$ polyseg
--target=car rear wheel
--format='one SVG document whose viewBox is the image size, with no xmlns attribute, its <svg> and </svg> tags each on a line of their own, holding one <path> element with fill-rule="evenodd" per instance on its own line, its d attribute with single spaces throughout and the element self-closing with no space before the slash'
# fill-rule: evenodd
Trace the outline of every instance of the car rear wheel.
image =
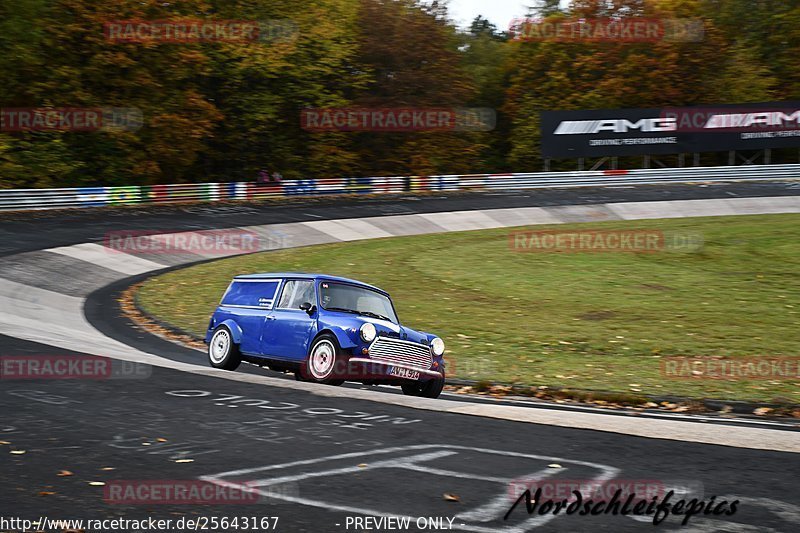
<svg viewBox="0 0 800 533">
<path fill-rule="evenodd" d="M 315 339 L 304 364 L 300 370 L 300 375 L 295 374 L 298 381 L 308 381 L 333 385 L 340 385 L 345 381 L 338 376 L 339 370 L 337 362 L 343 359 L 335 337 L 328 334 L 324 334 Z"/>
<path fill-rule="evenodd" d="M 233 342 L 233 337 L 229 329 L 225 326 L 220 326 L 214 332 L 208 347 L 208 354 L 209 362 L 212 367 L 227 370 L 235 370 L 241 364 L 241 354 L 237 344 Z"/>
<path fill-rule="evenodd" d="M 438 398 L 442 391 L 445 383 L 445 378 L 443 373 L 440 378 L 435 378 L 425 381 L 420 381 L 401 384 L 401 387 L 405 395 L 422 397 L 435 399 Z"/>
</svg>

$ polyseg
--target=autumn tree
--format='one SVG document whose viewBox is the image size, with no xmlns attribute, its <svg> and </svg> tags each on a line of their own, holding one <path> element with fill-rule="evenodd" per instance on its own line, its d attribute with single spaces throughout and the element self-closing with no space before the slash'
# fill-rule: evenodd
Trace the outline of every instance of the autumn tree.
<svg viewBox="0 0 800 533">
<path fill-rule="evenodd" d="M 368 84 L 353 93 L 353 105 L 364 107 L 463 108 L 470 106 L 476 93 L 475 86 L 464 71 L 458 46 L 459 42 L 455 29 L 448 22 L 440 6 L 431 7 L 416 0 L 360 0 L 357 64 L 360 70 L 368 74 Z M 360 173 L 389 175 L 469 172 L 476 165 L 485 146 L 485 134 L 433 131 L 406 133 L 354 133 L 348 135 L 353 150 L 364 155 L 357 168 Z"/>
<path fill-rule="evenodd" d="M 800 53 L 800 4 L 787 0 L 573 0 L 567 8 L 557 0 L 529 0 L 530 15 L 548 20 L 642 17 L 701 21 L 704 33 L 700 41 L 619 42 L 516 40 L 481 16 L 465 29 L 456 28 L 449 20 L 445 1 L 412 0 L 276 0 L 17 0 L 0 4 L 0 107 L 115 107 L 139 109 L 144 120 L 140 129 L 90 132 L 0 131 L 0 187 L 143 184 L 254 179 L 260 169 L 279 170 L 286 178 L 519 171 L 541 169 L 539 113 L 543 110 L 673 106 L 747 102 L 799 98 L 800 80 L 795 61 Z M 492 132 L 439 131 L 403 133 L 355 132 L 314 133 L 301 128 L 302 109 L 331 107 L 486 108 L 497 110 L 497 124 Z M 105 22 L 129 20 L 256 20 L 268 28 L 283 27 L 283 32 L 253 41 L 224 42 L 111 42 L 102 32 Z"/>
</svg>

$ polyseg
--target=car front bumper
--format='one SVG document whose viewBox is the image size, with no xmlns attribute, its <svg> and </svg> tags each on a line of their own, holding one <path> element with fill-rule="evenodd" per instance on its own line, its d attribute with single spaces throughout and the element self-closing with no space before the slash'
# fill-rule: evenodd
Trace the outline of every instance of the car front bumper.
<svg viewBox="0 0 800 533">
<path fill-rule="evenodd" d="M 420 373 L 420 380 L 426 380 L 432 378 L 441 378 L 442 374 L 435 370 L 418 368 L 414 366 L 374 360 L 366 357 L 360 357 L 354 356 L 349 359 L 350 364 L 360 365 L 365 377 L 378 378 L 378 377 L 385 378 L 404 379 L 397 377 L 388 375 L 389 367 L 401 368 Z"/>
</svg>

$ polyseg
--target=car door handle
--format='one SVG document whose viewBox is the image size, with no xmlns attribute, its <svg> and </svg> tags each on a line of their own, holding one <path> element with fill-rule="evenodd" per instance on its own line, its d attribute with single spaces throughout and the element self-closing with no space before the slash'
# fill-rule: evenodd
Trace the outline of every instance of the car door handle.
<svg viewBox="0 0 800 533">
<path fill-rule="evenodd" d="M 271 316 L 266 316 L 266 320 L 275 320 L 276 318 L 275 316 L 269 315 Z"/>
</svg>

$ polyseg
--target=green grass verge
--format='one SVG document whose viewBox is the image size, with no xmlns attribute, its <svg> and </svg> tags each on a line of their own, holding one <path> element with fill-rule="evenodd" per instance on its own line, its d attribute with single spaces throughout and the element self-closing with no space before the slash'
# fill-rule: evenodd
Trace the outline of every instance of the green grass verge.
<svg viewBox="0 0 800 533">
<path fill-rule="evenodd" d="M 382 287 L 391 293 L 402 322 L 411 327 L 440 334 L 447 344 L 451 370 L 460 378 L 558 387 L 739 400 L 772 401 L 777 398 L 800 404 L 800 379 L 750 380 L 665 379 L 661 371 L 661 357 L 678 355 L 735 357 L 800 356 L 800 215 L 770 215 L 561 225 L 551 229 L 649 229 L 702 233 L 705 244 L 697 253 L 514 253 L 508 249 L 508 229 L 417 236 L 315 246 L 225 259 L 161 275 L 145 282 L 137 299 L 146 312 L 195 334 L 203 335 L 210 315 L 231 278 L 237 274 L 286 270 L 315 271 L 351 277 Z"/>
</svg>

